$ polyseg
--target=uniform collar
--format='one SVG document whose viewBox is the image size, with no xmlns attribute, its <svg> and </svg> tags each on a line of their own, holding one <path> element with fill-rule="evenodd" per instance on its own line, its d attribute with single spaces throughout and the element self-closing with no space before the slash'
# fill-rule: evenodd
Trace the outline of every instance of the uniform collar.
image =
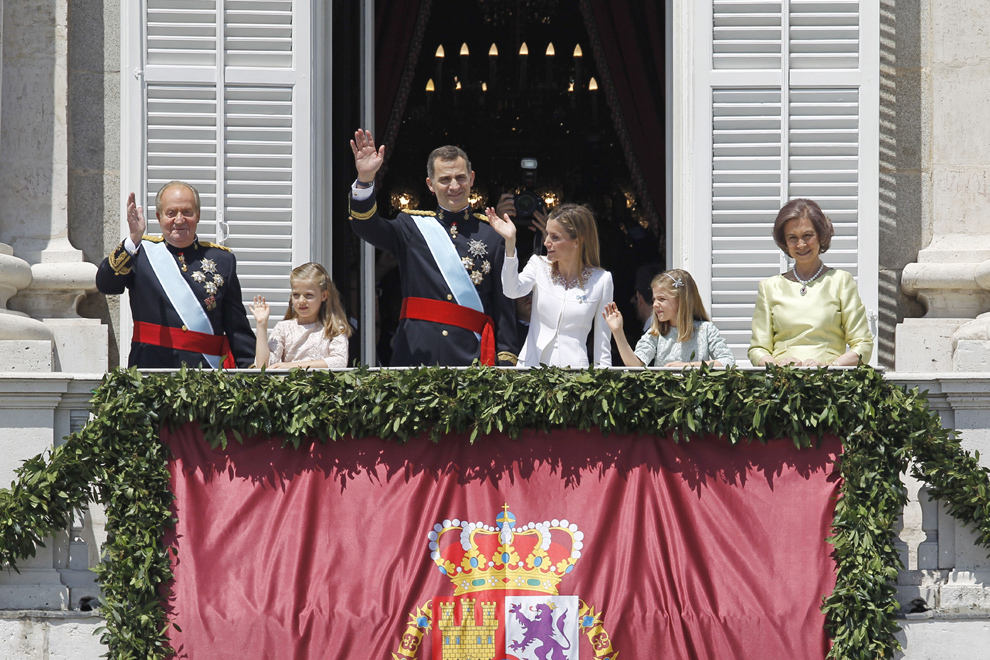
<svg viewBox="0 0 990 660">
<path fill-rule="evenodd" d="M 459 211 L 451 211 L 440 206 L 437 207 L 436 216 L 441 222 L 447 223 L 468 220 L 471 216 L 471 206 L 469 205 Z"/>
<path fill-rule="evenodd" d="M 173 252 L 181 252 L 191 250 L 196 250 L 200 249 L 201 245 L 198 235 L 194 237 L 194 241 L 188 246 L 184 247 L 179 247 L 175 246 L 167 241 L 167 240 L 162 239 L 168 249 Z"/>
</svg>

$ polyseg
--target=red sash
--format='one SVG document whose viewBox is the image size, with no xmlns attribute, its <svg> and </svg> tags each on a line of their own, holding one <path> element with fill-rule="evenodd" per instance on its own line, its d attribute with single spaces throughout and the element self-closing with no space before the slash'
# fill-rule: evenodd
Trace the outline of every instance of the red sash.
<svg viewBox="0 0 990 660">
<path fill-rule="evenodd" d="M 495 359 L 494 322 L 490 316 L 467 307 L 444 301 L 412 297 L 403 298 L 400 319 L 414 319 L 446 324 L 472 331 L 481 335 L 481 343 L 480 360 L 482 364 L 492 366 L 496 364 Z"/>
<path fill-rule="evenodd" d="M 132 340 L 135 342 L 222 357 L 221 367 L 227 369 L 236 367 L 232 357 L 228 339 L 225 335 L 214 335 L 178 328 L 163 326 L 142 322 L 134 322 L 134 326 Z"/>
</svg>

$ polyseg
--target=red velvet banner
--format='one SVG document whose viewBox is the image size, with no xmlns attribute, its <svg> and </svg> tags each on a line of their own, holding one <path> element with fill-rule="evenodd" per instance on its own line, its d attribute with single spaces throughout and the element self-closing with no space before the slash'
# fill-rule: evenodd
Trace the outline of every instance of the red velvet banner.
<svg viewBox="0 0 990 660">
<path fill-rule="evenodd" d="M 447 659 L 572 660 L 576 658 L 711 659 L 824 658 L 828 647 L 820 601 L 835 585 L 835 567 L 826 541 L 839 486 L 836 465 L 841 443 L 829 437 L 821 449 L 798 451 L 788 440 L 734 447 L 717 438 L 698 438 L 681 445 L 668 439 L 571 431 L 483 437 L 471 446 L 464 437 L 448 437 L 437 445 L 421 439 L 402 445 L 375 439 L 350 440 L 293 450 L 277 440 L 255 439 L 212 451 L 193 424 L 163 435 L 175 455 L 171 467 L 178 525 L 164 539 L 179 549 L 167 614 L 181 629 L 170 636 L 179 658 L 361 659 Z"/>
</svg>

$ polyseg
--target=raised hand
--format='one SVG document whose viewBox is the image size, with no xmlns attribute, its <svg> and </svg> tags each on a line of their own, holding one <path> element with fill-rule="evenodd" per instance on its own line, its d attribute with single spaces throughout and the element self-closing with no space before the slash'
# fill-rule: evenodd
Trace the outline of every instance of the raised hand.
<svg viewBox="0 0 990 660">
<path fill-rule="evenodd" d="M 147 224 L 142 207 L 137 206 L 135 193 L 129 193 L 126 209 L 126 213 L 130 237 L 135 246 L 139 246 L 142 238 L 146 231 Z"/>
<path fill-rule="evenodd" d="M 516 233 L 516 228 L 514 224 L 507 213 L 500 217 L 495 209 L 489 207 L 485 210 L 489 223 L 494 230 L 507 241 L 515 241 Z"/>
<path fill-rule="evenodd" d="M 250 306 L 251 311 L 255 319 L 258 326 L 266 326 L 270 315 L 270 308 L 263 296 L 257 295 L 254 299 Z"/>
<path fill-rule="evenodd" d="M 350 143 L 355 160 L 355 164 L 358 174 L 358 179 L 364 183 L 369 183 L 373 182 L 378 171 L 383 164 L 385 148 L 383 144 L 376 149 L 373 136 L 370 131 L 358 129 Z"/>
<path fill-rule="evenodd" d="M 614 335 L 617 335 L 621 333 L 623 326 L 623 318 L 617 306 L 614 302 L 606 303 L 605 311 L 603 313 L 604 319 Z"/>
</svg>

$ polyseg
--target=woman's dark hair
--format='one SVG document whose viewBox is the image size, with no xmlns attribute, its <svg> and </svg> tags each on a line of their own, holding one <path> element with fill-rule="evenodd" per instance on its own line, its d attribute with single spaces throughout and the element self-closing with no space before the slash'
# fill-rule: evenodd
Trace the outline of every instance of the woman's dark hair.
<svg viewBox="0 0 990 660">
<path fill-rule="evenodd" d="M 780 210 L 775 220 L 773 230 L 773 236 L 777 245 L 784 253 L 788 254 L 786 239 L 784 235 L 787 222 L 797 219 L 806 218 L 811 222 L 816 232 L 820 248 L 820 253 L 825 253 L 829 249 L 834 230 L 831 220 L 825 215 L 817 203 L 809 199 L 794 199 L 785 204 Z"/>
</svg>

